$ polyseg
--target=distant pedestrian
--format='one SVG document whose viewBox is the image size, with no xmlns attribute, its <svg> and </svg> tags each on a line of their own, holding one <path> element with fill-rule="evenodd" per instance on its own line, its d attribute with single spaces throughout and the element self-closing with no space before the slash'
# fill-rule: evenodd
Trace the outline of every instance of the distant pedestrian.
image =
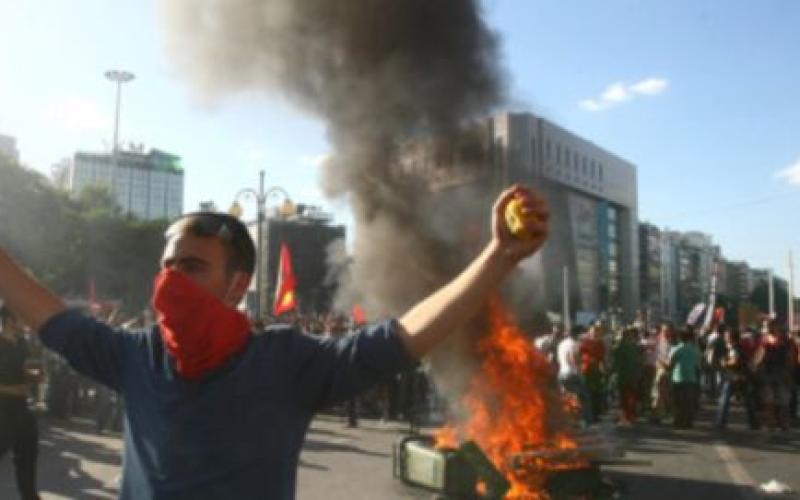
<svg viewBox="0 0 800 500">
<path fill-rule="evenodd" d="M 38 432 L 35 418 L 28 408 L 27 403 L 28 387 L 25 366 L 25 360 L 28 353 L 21 326 L 13 315 L 5 307 L 0 307 L 0 376 L 0 459 L 12 450 L 18 489 L 23 500 L 35 500 L 39 499 L 36 487 L 36 464 L 38 452 Z"/>
<path fill-rule="evenodd" d="M 783 430 L 788 430 L 788 411 L 794 364 L 792 358 L 792 350 L 788 339 L 776 321 L 772 320 L 768 324 L 764 337 L 754 355 L 753 362 L 761 388 L 761 399 L 763 406 L 764 420 L 771 430 L 777 427 Z"/>
<path fill-rule="evenodd" d="M 593 422 L 598 422 L 605 407 L 605 360 L 606 354 L 605 345 L 600 335 L 601 325 L 592 325 L 589 329 L 585 337 L 581 340 L 580 346 L 581 360 L 581 372 L 584 379 L 589 396 L 591 407 Z"/>
<path fill-rule="evenodd" d="M 659 334 L 656 340 L 655 353 L 656 371 L 652 394 L 652 400 L 653 420 L 657 422 L 668 414 L 672 409 L 672 389 L 671 374 L 669 368 L 669 354 L 673 346 L 677 344 L 676 334 L 671 323 L 665 323 L 661 326 Z"/>
<path fill-rule="evenodd" d="M 581 371 L 580 363 L 581 357 L 580 344 L 578 340 L 578 329 L 572 329 L 566 338 L 559 343 L 557 349 L 557 355 L 559 370 L 558 375 L 558 379 L 563 389 L 567 392 L 572 394 L 577 398 L 580 405 L 581 415 L 583 421 L 585 425 L 589 425 L 592 421 L 592 414 L 591 403 Z"/>
<path fill-rule="evenodd" d="M 655 330 L 651 331 L 643 330 L 639 345 L 642 357 L 642 373 L 640 380 L 638 398 L 642 409 L 653 415 L 653 407 L 651 397 L 657 370 L 657 338 L 658 332 Z"/>
<path fill-rule="evenodd" d="M 623 332 L 619 343 L 614 352 L 614 370 L 616 374 L 619 395 L 620 415 L 620 424 L 626 426 L 632 425 L 636 419 L 637 394 L 642 373 L 642 357 L 636 339 L 637 332 L 635 328 L 626 328 Z"/>
<path fill-rule="evenodd" d="M 692 428 L 698 405 L 699 379 L 701 354 L 695 343 L 695 338 L 691 328 L 687 327 L 681 334 L 679 344 L 671 349 L 669 357 L 671 378 L 673 386 L 674 402 L 674 424 L 676 428 L 685 429 Z"/>
<path fill-rule="evenodd" d="M 791 425 L 797 427 L 800 423 L 800 419 L 798 413 L 798 396 L 800 392 L 800 338 L 797 331 L 794 331 L 790 337 L 791 344 L 793 352 L 793 376 L 790 402 L 789 409 L 789 417 Z"/>
<path fill-rule="evenodd" d="M 745 405 L 749 427 L 754 429 L 758 426 L 755 401 L 747 392 L 750 386 L 749 381 L 751 376 L 745 355 L 741 345 L 739 331 L 728 329 L 724 332 L 725 338 L 725 348 L 719 362 L 722 373 L 722 382 L 715 423 L 716 427 L 721 430 L 726 429 L 731 401 L 735 394 L 739 394 Z"/>
</svg>

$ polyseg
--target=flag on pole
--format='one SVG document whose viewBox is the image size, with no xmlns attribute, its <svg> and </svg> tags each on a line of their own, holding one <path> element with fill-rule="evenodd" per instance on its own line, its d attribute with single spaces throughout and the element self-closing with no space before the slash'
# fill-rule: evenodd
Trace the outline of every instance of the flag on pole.
<svg viewBox="0 0 800 500">
<path fill-rule="evenodd" d="M 689 314 L 686 321 L 687 325 L 694 326 L 701 317 L 705 311 L 706 307 L 705 303 L 700 302 L 696 304 Z"/>
<path fill-rule="evenodd" d="M 360 304 L 355 304 L 352 308 L 351 313 L 352 319 L 354 324 L 359 326 L 367 323 L 366 315 L 363 309 Z"/>
<path fill-rule="evenodd" d="M 88 298 L 88 306 L 89 310 L 92 314 L 96 314 L 100 311 L 101 307 L 100 303 L 97 301 L 95 280 L 92 276 L 89 281 Z"/>
<path fill-rule="evenodd" d="M 278 274 L 275 298 L 273 306 L 273 315 L 278 316 L 296 308 L 296 281 L 291 262 L 291 255 L 288 247 L 285 243 L 281 245 Z"/>
</svg>

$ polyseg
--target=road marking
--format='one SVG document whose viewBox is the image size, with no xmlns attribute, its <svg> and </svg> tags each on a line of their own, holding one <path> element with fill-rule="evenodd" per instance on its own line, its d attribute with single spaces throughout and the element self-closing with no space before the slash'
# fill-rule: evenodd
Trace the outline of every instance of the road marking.
<svg viewBox="0 0 800 500">
<path fill-rule="evenodd" d="M 756 500 L 760 499 L 755 490 L 756 484 L 754 479 L 737 458 L 732 448 L 725 444 L 719 443 L 714 445 L 714 448 L 721 459 L 729 475 L 739 487 L 739 496 L 744 500 Z"/>
</svg>

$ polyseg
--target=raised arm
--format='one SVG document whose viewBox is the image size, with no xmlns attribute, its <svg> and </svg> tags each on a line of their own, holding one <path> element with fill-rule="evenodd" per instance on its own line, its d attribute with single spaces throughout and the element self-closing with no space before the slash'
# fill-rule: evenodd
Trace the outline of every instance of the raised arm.
<svg viewBox="0 0 800 500">
<path fill-rule="evenodd" d="M 493 208 L 491 241 L 476 259 L 454 280 L 416 305 L 399 319 L 402 330 L 401 337 L 409 353 L 416 358 L 421 358 L 450 333 L 462 326 L 483 307 L 490 296 L 520 261 L 536 252 L 547 238 L 549 213 L 544 199 L 529 190 L 516 185 L 501 194 Z M 504 215 L 506 207 L 515 196 L 523 199 L 523 213 L 536 216 L 525 226 L 531 238 L 524 239 L 515 237 L 507 227 Z"/>
<path fill-rule="evenodd" d="M 23 270 L 8 254 L 4 249 L 0 246 L 0 298 L 18 318 L 36 332 L 54 315 L 65 310 L 66 306 L 59 298 L 40 284 Z"/>
</svg>

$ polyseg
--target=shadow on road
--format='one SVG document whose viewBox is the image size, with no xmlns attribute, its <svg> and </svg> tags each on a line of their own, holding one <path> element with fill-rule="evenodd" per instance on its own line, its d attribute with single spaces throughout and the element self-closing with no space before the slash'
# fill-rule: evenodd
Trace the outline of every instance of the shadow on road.
<svg viewBox="0 0 800 500">
<path fill-rule="evenodd" d="M 121 463 L 120 451 L 104 443 L 105 439 L 94 432 L 90 424 L 77 421 L 69 422 L 40 417 L 39 421 L 40 437 L 38 466 L 38 488 L 43 495 L 54 494 L 64 498 L 96 499 L 101 498 L 116 498 L 118 491 L 117 485 L 112 482 L 100 479 L 101 475 L 94 467 L 118 468 Z M 13 467 L 10 459 L 4 459 L 0 464 L 0 498 L 17 498 Z"/>
<path fill-rule="evenodd" d="M 320 441 L 312 439 L 306 439 L 303 448 L 304 451 L 319 452 L 349 452 L 356 453 L 373 457 L 388 458 L 390 454 L 381 452 L 377 452 L 363 449 L 353 445 L 340 443 L 335 443 Z"/>
<path fill-rule="evenodd" d="M 691 495 L 690 498 L 717 499 L 740 499 L 746 492 L 738 485 L 707 481 L 703 481 L 646 474 L 613 471 L 608 474 L 618 488 L 622 498 L 657 500 L 674 500 L 678 498 L 688 498 L 687 494 Z M 759 498 L 756 491 L 752 490 L 753 498 Z"/>
</svg>

